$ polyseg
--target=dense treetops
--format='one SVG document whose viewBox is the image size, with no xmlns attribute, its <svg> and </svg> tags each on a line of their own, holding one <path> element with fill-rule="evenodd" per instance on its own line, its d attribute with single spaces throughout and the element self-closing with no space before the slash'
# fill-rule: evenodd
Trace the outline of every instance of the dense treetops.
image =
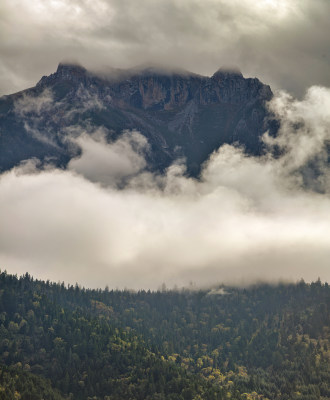
<svg viewBox="0 0 330 400">
<path fill-rule="evenodd" d="M 27 274 L 21 278 L 2 272 L 0 279 L 0 399 L 47 399 L 51 400 L 70 399 L 196 399 L 297 399 L 309 400 L 330 398 L 330 287 L 318 281 L 308 285 L 302 281 L 296 284 L 260 285 L 244 289 L 229 287 L 219 290 L 146 291 L 87 290 L 79 287 L 35 280 Z"/>
</svg>

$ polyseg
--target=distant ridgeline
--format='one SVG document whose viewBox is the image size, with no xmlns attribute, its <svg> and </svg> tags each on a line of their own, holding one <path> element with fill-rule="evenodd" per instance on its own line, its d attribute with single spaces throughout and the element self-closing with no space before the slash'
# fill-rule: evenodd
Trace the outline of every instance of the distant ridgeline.
<svg viewBox="0 0 330 400">
<path fill-rule="evenodd" d="M 207 399 L 258 399 L 313 400 L 330 398 L 330 286 L 319 281 L 314 283 L 282 284 L 276 286 L 262 285 L 243 289 L 226 287 L 221 290 L 136 292 L 90 290 L 35 280 L 27 274 L 20 278 L 1 272 L 0 280 L 0 399 L 42 400 L 54 399 L 97 399 L 101 400 L 144 399 L 176 399 L 180 400 Z"/>
<path fill-rule="evenodd" d="M 240 72 L 220 69 L 211 77 L 200 76 L 186 71 L 170 71 L 154 68 L 123 70 L 112 70 L 102 75 L 90 72 L 78 65 L 60 64 L 56 72 L 41 79 L 36 86 L 18 93 L 0 98 L 0 171 L 9 169 L 23 161 L 34 157 L 43 161 L 52 161 L 55 165 L 64 167 L 71 158 L 78 155 L 80 150 L 67 140 L 68 135 L 78 135 L 82 132 L 90 133 L 101 127 L 106 133 L 109 143 L 120 136 L 124 130 L 137 130 L 147 138 L 151 148 L 148 154 L 148 165 L 151 170 L 162 171 L 177 158 L 185 157 L 189 174 L 197 175 L 201 165 L 211 153 L 225 143 L 238 143 L 245 147 L 246 151 L 253 154 L 260 154 L 263 147 L 259 137 L 267 130 L 277 130 L 273 121 L 268 120 L 265 102 L 272 97 L 271 88 L 256 79 L 245 79 Z"/>
</svg>

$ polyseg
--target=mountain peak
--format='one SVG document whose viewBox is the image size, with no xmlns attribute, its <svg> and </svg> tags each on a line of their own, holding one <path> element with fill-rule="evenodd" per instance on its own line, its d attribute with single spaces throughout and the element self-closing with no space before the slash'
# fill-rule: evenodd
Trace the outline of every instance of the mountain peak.
<svg viewBox="0 0 330 400">
<path fill-rule="evenodd" d="M 59 80 L 67 80 L 75 82 L 83 80 L 87 74 L 87 69 L 82 66 L 76 63 L 72 63 L 66 62 L 68 63 L 61 62 L 58 66 L 56 72 L 48 76 L 43 76 L 39 82 L 37 83 L 37 87 L 41 87 L 45 85 L 52 84 Z"/>
<path fill-rule="evenodd" d="M 226 79 L 231 77 L 236 78 L 243 78 L 243 76 L 239 68 L 235 67 L 221 67 L 213 74 L 212 79 L 219 80 Z"/>
<path fill-rule="evenodd" d="M 87 70 L 82 66 L 76 63 L 61 63 L 63 62 L 59 63 L 56 73 L 59 74 L 69 74 L 67 73 L 73 74 L 85 74 Z"/>
<path fill-rule="evenodd" d="M 36 157 L 42 160 L 54 156 L 58 166 L 64 166 L 75 154 L 66 141 L 66 128 L 74 125 L 83 132 L 90 126 L 96 129 L 100 127 L 118 137 L 127 130 L 137 130 L 146 137 L 152 149 L 146 160 L 151 169 L 163 172 L 177 157 L 185 157 L 187 165 L 187 174 L 198 176 L 202 164 L 212 152 L 225 143 L 240 143 L 250 154 L 260 154 L 263 145 L 259 139 L 267 129 L 267 111 L 264 102 L 272 97 L 271 89 L 256 78 L 245 78 L 237 68 L 220 68 L 211 78 L 162 66 L 149 65 L 125 70 L 114 69 L 101 72 L 87 70 L 79 64 L 65 62 L 59 64 L 56 72 L 42 78 L 32 92 L 35 96 L 42 95 L 42 91 L 46 88 L 51 90 L 56 106 L 43 111 L 37 119 L 30 113 L 24 114 L 20 121 L 20 130 L 17 129 L 17 118 L 14 112 L 5 115 L 2 110 L 9 110 L 13 101 L 9 97 L 0 110 L 0 131 L 6 131 L 8 139 L 16 136 L 19 144 L 24 136 L 24 144 L 13 152 L 12 139 L 0 142 L 7 144 L 0 153 L 0 169 L 9 168 L 28 158 Z M 43 141 L 31 135 L 26 128 L 30 126 L 39 131 Z M 43 143 L 56 143 L 56 146 Z"/>
</svg>

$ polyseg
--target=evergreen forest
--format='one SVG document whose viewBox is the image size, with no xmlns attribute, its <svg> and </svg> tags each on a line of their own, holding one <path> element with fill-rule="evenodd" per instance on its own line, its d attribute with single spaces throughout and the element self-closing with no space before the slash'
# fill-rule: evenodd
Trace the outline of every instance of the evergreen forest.
<svg viewBox="0 0 330 400">
<path fill-rule="evenodd" d="M 318 280 L 312 283 L 299 282 L 294 284 L 260 284 L 244 288 L 222 286 L 213 290 L 197 289 L 168 290 L 164 287 L 159 291 L 97 290 L 33 279 L 29 274 L 19 277 L 1 271 L 0 276 L 0 400 L 213 400 L 218 399 L 267 400 L 307 400 L 330 399 L 330 286 Z"/>
</svg>

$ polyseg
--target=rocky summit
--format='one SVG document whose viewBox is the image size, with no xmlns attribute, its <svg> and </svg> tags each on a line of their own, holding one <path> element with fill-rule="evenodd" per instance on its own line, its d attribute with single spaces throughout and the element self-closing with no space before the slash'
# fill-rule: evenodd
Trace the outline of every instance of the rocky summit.
<svg viewBox="0 0 330 400">
<path fill-rule="evenodd" d="M 162 171 L 178 158 L 185 158 L 189 175 L 198 175 L 201 165 L 211 153 L 225 143 L 239 143 L 251 154 L 260 154 L 262 150 L 261 136 L 269 127 L 266 103 L 272 96 L 271 88 L 255 78 L 246 78 L 237 70 L 220 69 L 211 77 L 202 76 L 181 70 L 170 70 L 154 67 L 120 70 L 112 69 L 106 72 L 98 73 L 86 70 L 83 66 L 71 64 L 59 64 L 56 72 L 41 79 L 36 86 L 21 92 L 0 98 L 0 170 L 7 170 L 27 159 L 36 158 L 43 162 L 50 160 L 58 167 L 65 167 L 69 160 L 79 154 L 79 149 L 67 138 L 73 135 L 78 136 L 83 132 L 89 134 L 100 128 L 109 142 L 116 140 L 126 130 L 137 130 L 148 139 L 150 150 L 147 157 L 148 169 Z"/>
</svg>

